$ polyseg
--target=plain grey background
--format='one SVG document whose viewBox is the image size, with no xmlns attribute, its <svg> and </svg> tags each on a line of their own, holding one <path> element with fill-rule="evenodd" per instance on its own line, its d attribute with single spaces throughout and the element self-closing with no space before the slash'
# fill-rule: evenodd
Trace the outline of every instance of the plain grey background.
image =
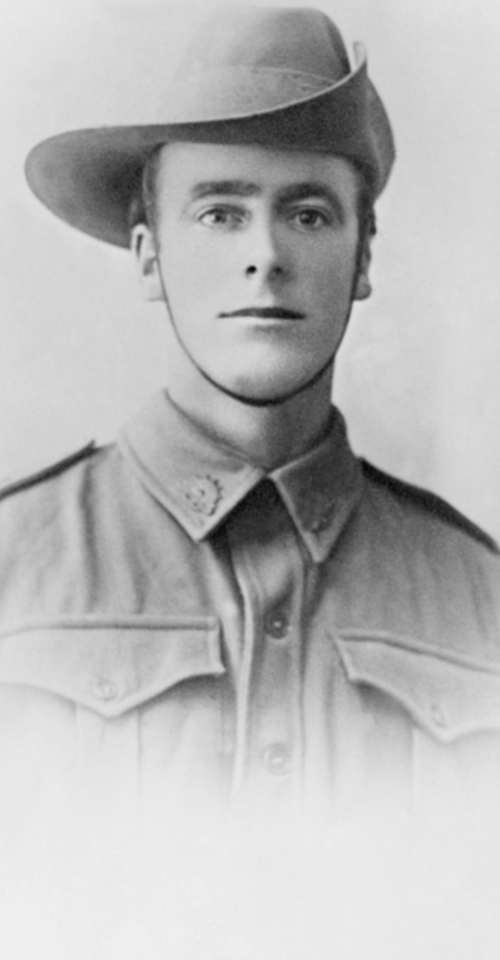
<svg viewBox="0 0 500 960">
<path fill-rule="evenodd" d="M 435 489 L 500 538 L 500 227 L 498 159 L 500 143 L 500 8 L 497 0 L 340 0 L 322 6 L 336 18 L 348 40 L 363 40 L 368 48 L 370 72 L 390 112 L 399 154 L 391 182 L 379 205 L 379 235 L 374 245 L 373 298 L 356 307 L 337 367 L 336 397 L 348 418 L 353 445 L 377 464 L 405 478 Z M 148 396 L 168 380 L 170 333 L 163 308 L 141 303 L 130 256 L 77 233 L 58 221 L 31 196 L 22 176 L 25 154 L 38 140 L 66 129 L 126 121 L 155 92 L 148 90 L 148 58 L 152 44 L 174 62 L 177 45 L 162 28 L 164 0 L 0 0 L 0 114 L 3 130 L 0 158 L 1 223 L 0 240 L 0 478 L 35 470 L 94 438 L 105 442 Z M 165 956 L 164 915 L 168 890 L 147 884 L 138 897 L 148 923 L 135 929 L 137 889 L 118 891 L 116 913 L 109 918 L 107 901 L 87 920 L 84 876 L 81 930 L 75 925 L 62 890 L 59 899 L 41 889 L 36 871 L 25 873 L 18 903 L 2 913 L 17 958 L 116 957 Z M 293 955 L 281 941 L 295 907 L 297 955 L 324 956 L 321 925 L 311 927 L 317 889 L 305 901 L 302 886 L 295 892 L 284 862 L 263 884 L 262 908 L 270 952 L 276 957 Z M 441 901 L 428 905 L 444 936 L 453 936 L 453 959 L 498 956 L 498 936 L 491 936 L 492 917 L 481 886 L 464 911 L 465 931 L 454 908 L 452 877 Z M 229 902 L 232 912 L 218 960 L 254 957 L 253 937 L 260 938 L 260 902 L 244 879 Z M 408 926 L 415 936 L 409 944 L 402 917 L 401 940 L 412 956 L 434 957 L 427 945 L 431 924 L 418 905 Z M 181 912 L 171 934 L 187 950 L 202 926 Z M 386 889 L 371 891 L 375 937 L 387 919 Z M 180 28 L 197 12 L 180 3 L 173 18 Z M 364 932 L 357 916 L 343 918 L 348 935 Z M 342 880 L 359 887 L 358 864 L 349 858 L 350 871 Z M 330 913 L 335 897 L 328 888 L 318 903 Z M 32 942 L 33 952 L 20 952 L 21 932 Z M 272 888 L 275 899 L 268 917 L 265 893 Z M 202 955 L 207 946 L 201 936 L 191 956 Z M 12 876 L 0 888 L 2 904 L 12 884 Z M 46 931 L 52 948 L 45 951 L 39 930 Z M 212 0 L 201 0 L 197 11 L 206 10 Z M 240 929 L 245 933 L 247 948 L 241 949 Z M 245 908 L 237 913 L 236 892 Z"/>
<path fill-rule="evenodd" d="M 394 128 L 399 155 L 392 179 L 379 204 L 379 234 L 374 245 L 374 294 L 365 304 L 357 305 L 337 364 L 335 396 L 347 416 L 354 447 L 382 468 L 439 492 L 500 538 L 500 238 L 499 154 L 500 139 L 500 10 L 496 0 L 338 0 L 320 5 L 336 19 L 349 43 L 360 39 L 367 46 L 370 73 L 386 105 Z M 164 26 L 165 3 L 155 0 L 0 0 L 0 110 L 4 136 L 0 153 L 1 229 L 0 477 L 5 480 L 43 466 L 94 439 L 105 442 L 150 394 L 167 382 L 170 332 L 163 307 L 142 304 L 130 255 L 79 234 L 50 215 L 28 191 L 22 172 L 25 154 L 38 140 L 66 129 L 139 119 L 152 92 L 148 87 L 148 61 L 152 45 L 174 64 L 178 45 Z M 212 3 L 205 0 L 197 6 L 178 4 L 171 15 L 175 33 Z"/>
</svg>

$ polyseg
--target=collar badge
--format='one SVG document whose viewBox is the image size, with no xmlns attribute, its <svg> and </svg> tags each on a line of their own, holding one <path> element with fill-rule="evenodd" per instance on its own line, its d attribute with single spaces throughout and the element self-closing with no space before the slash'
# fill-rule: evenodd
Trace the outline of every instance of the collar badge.
<svg viewBox="0 0 500 960">
<path fill-rule="evenodd" d="M 192 511 L 207 516 L 212 516 L 215 512 L 222 498 L 222 487 L 219 481 L 209 475 L 197 476 L 183 486 L 183 496 L 189 505 Z"/>
<path fill-rule="evenodd" d="M 330 526 L 336 506 L 336 501 L 331 492 L 319 489 L 311 485 L 303 494 L 300 499 L 299 508 L 301 520 L 305 529 L 317 535 L 322 533 Z"/>
</svg>

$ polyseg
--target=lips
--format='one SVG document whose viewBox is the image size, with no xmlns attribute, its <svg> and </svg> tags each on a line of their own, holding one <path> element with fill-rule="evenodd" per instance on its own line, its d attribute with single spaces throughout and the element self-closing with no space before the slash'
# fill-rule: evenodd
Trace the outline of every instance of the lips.
<svg viewBox="0 0 500 960">
<path fill-rule="evenodd" d="M 227 313 L 222 313 L 219 315 L 223 318 L 252 317 L 260 319 L 279 320 L 301 320 L 305 319 L 304 314 L 298 312 L 287 308 L 279 307 L 249 307 Z"/>
</svg>

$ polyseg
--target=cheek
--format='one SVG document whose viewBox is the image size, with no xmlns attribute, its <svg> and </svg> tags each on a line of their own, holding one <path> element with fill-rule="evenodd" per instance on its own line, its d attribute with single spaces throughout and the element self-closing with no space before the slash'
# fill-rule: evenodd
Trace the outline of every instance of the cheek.
<svg viewBox="0 0 500 960">
<path fill-rule="evenodd" d="M 200 242 L 184 244 L 177 239 L 176 245 L 172 245 L 170 255 L 165 251 L 163 258 L 163 273 L 168 295 L 172 306 L 176 304 L 188 307 L 194 304 L 198 304 L 198 309 L 204 305 L 208 306 L 216 296 L 228 274 L 228 266 L 225 258 L 220 256 L 214 256 L 213 251 L 207 250 L 206 245 Z"/>
<path fill-rule="evenodd" d="M 317 257 L 311 267 L 311 276 L 314 282 L 314 288 L 325 295 L 334 295 L 338 298 L 345 298 L 350 299 L 356 266 L 356 248 L 354 244 L 350 244 L 347 249 L 336 250 L 331 248 L 321 257 Z"/>
</svg>

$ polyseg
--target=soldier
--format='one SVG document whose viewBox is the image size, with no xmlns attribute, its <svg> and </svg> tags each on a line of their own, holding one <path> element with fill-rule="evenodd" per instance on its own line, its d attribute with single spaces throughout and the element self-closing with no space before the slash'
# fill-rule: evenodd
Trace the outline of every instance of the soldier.
<svg viewBox="0 0 500 960">
<path fill-rule="evenodd" d="M 145 299 L 162 302 L 177 339 L 174 370 L 166 389 L 107 448 L 88 447 L 53 468 L 4 490 L 0 513 L 3 587 L 0 599 L 1 801 L 6 823 L 19 818 L 84 808 L 99 816 L 186 825 L 204 834 L 228 819 L 246 824 L 330 824 L 360 814 L 487 812 L 498 804 L 500 668 L 499 565 L 496 547 L 485 534 L 439 498 L 394 479 L 352 455 L 342 415 L 330 405 L 334 363 L 354 303 L 369 296 L 375 201 L 387 183 L 394 160 L 393 137 L 386 111 L 370 79 L 361 46 L 352 67 L 338 28 L 319 10 L 234 7 L 221 10 L 198 28 L 173 81 L 163 79 L 164 63 L 150 65 L 156 105 L 146 104 L 136 124 L 63 133 L 36 146 L 27 160 L 27 178 L 34 193 L 59 217 L 96 238 L 133 250 Z"/>
</svg>

